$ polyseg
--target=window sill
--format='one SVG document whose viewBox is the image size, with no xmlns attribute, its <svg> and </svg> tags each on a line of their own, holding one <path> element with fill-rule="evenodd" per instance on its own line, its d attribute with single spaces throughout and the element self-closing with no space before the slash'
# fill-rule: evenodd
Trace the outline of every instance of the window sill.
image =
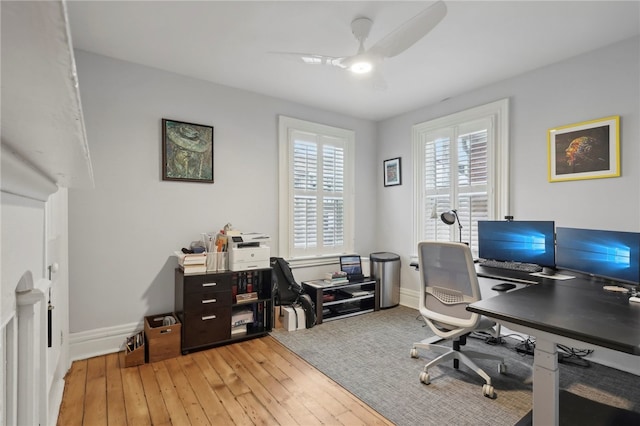
<svg viewBox="0 0 640 426">
<path fill-rule="evenodd" d="M 317 256 L 305 258 L 300 258 L 287 260 L 287 261 L 292 269 L 313 267 L 331 265 L 339 264 L 339 259 L 340 255 L 328 255 L 324 256 Z"/>
</svg>

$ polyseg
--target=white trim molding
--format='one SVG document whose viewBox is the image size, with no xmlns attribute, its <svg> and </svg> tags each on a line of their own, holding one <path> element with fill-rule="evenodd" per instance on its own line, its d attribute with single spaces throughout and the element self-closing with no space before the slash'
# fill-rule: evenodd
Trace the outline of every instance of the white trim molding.
<svg viewBox="0 0 640 426">
<path fill-rule="evenodd" d="M 74 333 L 70 333 L 69 340 L 69 351 L 71 362 L 79 360 L 121 351 L 124 349 L 124 344 L 127 337 L 144 329 L 142 322 L 138 322 L 90 330 Z"/>
</svg>

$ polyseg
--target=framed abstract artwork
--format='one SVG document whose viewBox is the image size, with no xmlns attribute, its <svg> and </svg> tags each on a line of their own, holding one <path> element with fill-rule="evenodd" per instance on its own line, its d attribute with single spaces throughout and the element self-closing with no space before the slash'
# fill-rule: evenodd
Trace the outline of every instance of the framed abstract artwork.
<svg viewBox="0 0 640 426">
<path fill-rule="evenodd" d="M 612 116 L 604 118 L 567 125 L 548 130 L 548 181 L 553 182 L 587 179 L 607 178 L 620 176 L 620 163 L 619 116 Z"/>
<path fill-rule="evenodd" d="M 384 183 L 384 187 L 391 186 L 401 185 L 401 157 L 390 159 L 383 162 Z"/>
<path fill-rule="evenodd" d="M 162 119 L 162 180 L 175 181 L 213 183 L 213 127 L 209 126 L 166 119 Z"/>
</svg>

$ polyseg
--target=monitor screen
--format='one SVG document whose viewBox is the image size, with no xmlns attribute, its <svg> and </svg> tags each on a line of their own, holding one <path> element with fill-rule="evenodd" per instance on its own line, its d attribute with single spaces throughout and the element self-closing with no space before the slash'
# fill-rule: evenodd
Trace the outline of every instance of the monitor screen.
<svg viewBox="0 0 640 426">
<path fill-rule="evenodd" d="M 536 264 L 542 266 L 555 267 L 554 221 L 478 221 L 478 238 L 479 258 L 486 259 Z"/>
<path fill-rule="evenodd" d="M 340 265 L 341 271 L 345 272 L 349 275 L 357 275 L 362 274 L 361 259 L 359 255 L 352 255 L 348 256 L 340 256 Z"/>
<path fill-rule="evenodd" d="M 640 248 L 640 233 L 615 231 L 568 228 L 557 227 L 557 238 L 556 261 L 558 267 L 610 279 L 633 283 L 640 283 L 640 268 L 639 264 Z"/>
</svg>

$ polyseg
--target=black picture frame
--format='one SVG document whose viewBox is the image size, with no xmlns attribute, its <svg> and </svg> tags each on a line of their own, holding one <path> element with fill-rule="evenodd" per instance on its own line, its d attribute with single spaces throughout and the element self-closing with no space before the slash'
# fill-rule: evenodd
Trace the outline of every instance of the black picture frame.
<svg viewBox="0 0 640 426">
<path fill-rule="evenodd" d="M 214 155 L 213 144 L 213 126 L 192 123 L 162 118 L 162 181 L 176 181 L 210 183 L 214 183 L 213 164 Z"/>
<path fill-rule="evenodd" d="M 402 176 L 401 163 L 401 157 L 385 160 L 383 164 L 384 187 L 401 185 L 402 183 L 401 174 Z"/>
</svg>

